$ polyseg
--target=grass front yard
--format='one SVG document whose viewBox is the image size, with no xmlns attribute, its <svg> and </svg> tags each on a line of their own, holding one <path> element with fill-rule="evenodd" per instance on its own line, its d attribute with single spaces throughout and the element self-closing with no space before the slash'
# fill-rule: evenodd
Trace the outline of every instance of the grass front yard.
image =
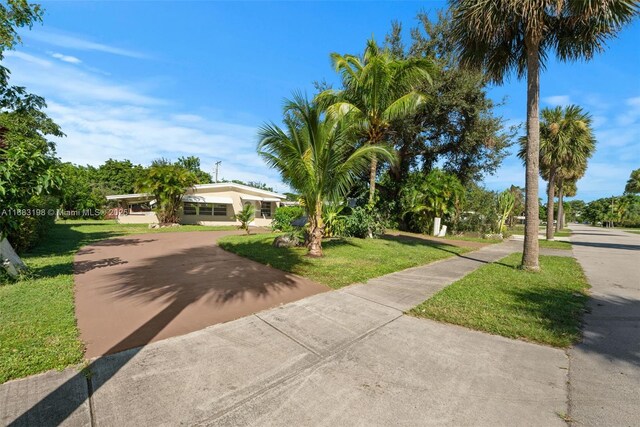
<svg viewBox="0 0 640 427">
<path fill-rule="evenodd" d="M 61 369 L 69 365 L 81 362 L 83 358 L 83 344 L 79 341 L 75 318 L 73 285 L 73 260 L 75 252 L 84 245 L 103 239 L 130 234 L 206 230 L 218 230 L 222 227 L 184 226 L 175 228 L 149 229 L 145 224 L 117 224 L 113 221 L 74 220 L 56 224 L 50 232 L 45 241 L 32 251 L 23 255 L 23 259 L 31 270 L 30 276 L 16 282 L 5 282 L 0 284 L 0 383 L 51 369 Z"/>
<path fill-rule="evenodd" d="M 526 272 L 518 268 L 522 254 L 514 253 L 497 262 L 486 265 L 444 289 L 425 302 L 412 309 L 409 314 L 455 324 L 482 331 L 507 337 L 560 347 L 568 347 L 581 339 L 580 323 L 588 300 L 587 290 L 589 286 L 580 266 L 575 259 L 568 257 L 540 256 L 541 273 Z"/>
<path fill-rule="evenodd" d="M 311 258 L 306 256 L 307 248 L 277 248 L 272 245 L 274 238 L 279 234 L 261 234 L 248 236 L 226 236 L 217 242 L 223 249 L 278 269 L 303 276 L 337 289 L 349 284 L 366 281 L 371 278 L 412 267 L 425 264 L 469 251 L 470 249 L 447 244 L 402 236 L 385 236 L 379 239 L 360 239 L 354 238 L 323 240 L 324 258 Z"/>
</svg>

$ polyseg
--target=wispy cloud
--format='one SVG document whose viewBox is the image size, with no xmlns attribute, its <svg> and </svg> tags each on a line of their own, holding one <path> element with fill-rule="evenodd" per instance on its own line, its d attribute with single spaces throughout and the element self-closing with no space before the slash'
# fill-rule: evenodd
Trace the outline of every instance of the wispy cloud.
<svg viewBox="0 0 640 427">
<path fill-rule="evenodd" d="M 135 58 L 148 58 L 148 55 L 136 51 L 109 45 L 88 40 L 80 36 L 60 32 L 51 30 L 37 29 L 24 34 L 23 38 L 34 40 L 46 44 L 59 47 L 84 51 L 94 51 Z"/>
<path fill-rule="evenodd" d="M 51 53 L 50 55 L 54 58 L 58 59 L 64 62 L 75 64 L 78 64 L 82 62 L 79 58 L 73 56 L 61 54 L 62 53 Z"/>
<path fill-rule="evenodd" d="M 563 106 L 567 105 L 571 103 L 571 99 L 569 95 L 556 95 L 554 96 L 550 96 L 542 98 L 543 102 L 549 105 L 554 106 Z"/>
<path fill-rule="evenodd" d="M 221 161 L 220 178 L 259 181 L 265 182 L 281 191 L 286 191 L 277 173 L 266 166 L 256 153 L 256 128 L 221 120 L 222 115 L 212 111 L 180 111 L 168 100 L 157 98 L 141 89 L 147 85 L 119 81 L 64 62 L 47 60 L 36 56 L 11 51 L 6 64 L 13 72 L 12 83 L 26 86 L 30 90 L 46 97 L 48 104 L 48 114 L 60 125 L 67 136 L 56 140 L 58 156 L 63 160 L 79 164 L 99 165 L 109 158 L 130 160 L 136 163 L 147 164 L 160 157 L 176 159 L 180 156 L 194 155 L 200 157 L 203 169 L 212 172 L 214 162 Z"/>
<path fill-rule="evenodd" d="M 166 102 L 155 97 L 142 93 L 135 89 L 139 82 L 124 83 L 109 81 L 104 76 L 100 76 L 61 62 L 52 62 L 33 55 L 9 51 L 5 62 L 7 67 L 13 71 L 11 80 L 13 84 L 17 84 L 28 87 L 31 91 L 59 101 L 79 102 L 89 99 L 93 102 L 119 102 L 136 105 L 144 105 L 161 104 Z"/>
</svg>

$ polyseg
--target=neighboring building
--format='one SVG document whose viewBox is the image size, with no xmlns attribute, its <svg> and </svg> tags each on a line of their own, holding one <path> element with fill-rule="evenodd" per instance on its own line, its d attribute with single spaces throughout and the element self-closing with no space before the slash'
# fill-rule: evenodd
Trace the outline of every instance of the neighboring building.
<svg viewBox="0 0 640 427">
<path fill-rule="evenodd" d="M 276 209 L 287 198 L 280 194 L 234 183 L 213 183 L 196 185 L 188 190 L 183 197 L 183 202 L 179 214 L 181 224 L 220 225 L 238 225 L 235 215 L 242 209 L 243 205 L 248 203 L 253 204 L 256 209 L 255 220 L 250 224 L 257 226 L 270 226 Z M 121 223 L 158 223 L 158 218 L 153 211 L 154 197 L 149 194 L 128 194 L 124 195 L 109 195 L 106 200 L 118 202 L 117 221 Z"/>
</svg>

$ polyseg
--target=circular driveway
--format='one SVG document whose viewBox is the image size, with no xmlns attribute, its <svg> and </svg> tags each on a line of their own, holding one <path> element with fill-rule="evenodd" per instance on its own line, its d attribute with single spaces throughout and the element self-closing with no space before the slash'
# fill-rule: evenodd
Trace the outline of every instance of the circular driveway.
<svg viewBox="0 0 640 427">
<path fill-rule="evenodd" d="M 75 256 L 74 267 L 76 315 L 82 340 L 86 345 L 86 357 L 90 358 L 144 345 L 151 342 L 195 331 L 214 324 L 230 321 L 253 313 L 329 290 L 326 286 L 298 276 L 280 271 L 222 250 L 215 243 L 219 237 L 240 233 L 236 231 L 155 233 L 104 240 L 82 248 Z"/>
</svg>

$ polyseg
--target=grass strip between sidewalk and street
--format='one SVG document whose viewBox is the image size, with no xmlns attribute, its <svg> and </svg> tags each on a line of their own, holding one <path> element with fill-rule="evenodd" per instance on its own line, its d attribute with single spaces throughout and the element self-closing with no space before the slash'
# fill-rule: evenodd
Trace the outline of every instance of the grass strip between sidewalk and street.
<svg viewBox="0 0 640 427">
<path fill-rule="evenodd" d="M 540 256 L 541 271 L 536 273 L 519 269 L 522 253 L 514 253 L 496 262 L 486 265 L 444 289 L 428 300 L 410 310 L 408 314 L 454 324 L 506 337 L 559 347 L 567 347 L 581 340 L 581 320 L 586 308 L 589 284 L 578 262 L 572 257 Z"/>
</svg>

